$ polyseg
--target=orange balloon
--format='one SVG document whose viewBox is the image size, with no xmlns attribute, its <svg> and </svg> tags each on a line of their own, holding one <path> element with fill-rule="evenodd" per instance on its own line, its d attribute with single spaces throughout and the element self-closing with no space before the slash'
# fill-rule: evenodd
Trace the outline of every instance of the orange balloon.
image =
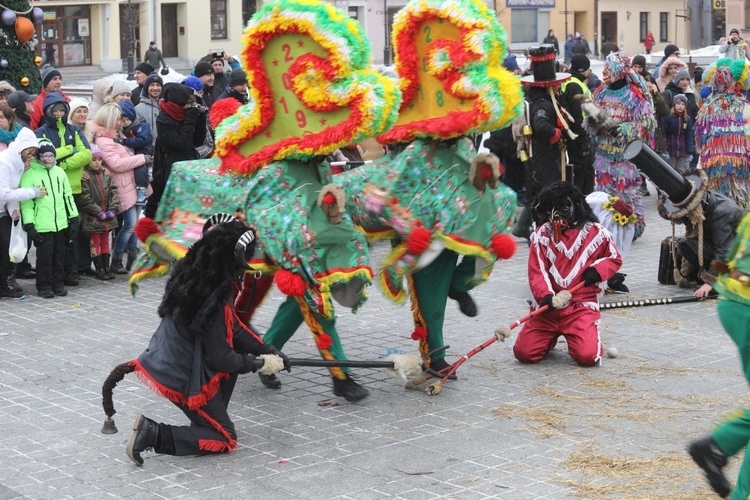
<svg viewBox="0 0 750 500">
<path fill-rule="evenodd" d="M 15 29 L 16 35 L 18 39 L 21 43 L 25 43 L 32 39 L 35 30 L 32 22 L 28 18 L 20 16 L 16 18 L 15 25 Z"/>
</svg>

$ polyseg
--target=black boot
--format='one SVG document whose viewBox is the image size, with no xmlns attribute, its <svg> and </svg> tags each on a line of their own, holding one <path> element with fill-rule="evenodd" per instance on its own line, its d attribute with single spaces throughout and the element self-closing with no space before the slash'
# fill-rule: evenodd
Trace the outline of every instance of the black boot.
<svg viewBox="0 0 750 500">
<path fill-rule="evenodd" d="M 110 279 L 103 265 L 102 259 L 103 255 L 97 255 L 92 258 L 96 270 L 95 275 L 96 279 L 104 281 Z"/>
<path fill-rule="evenodd" d="M 430 369 L 441 374 L 441 378 L 448 374 L 451 365 L 444 359 L 439 359 L 431 362 L 429 366 Z M 449 380 L 456 380 L 459 378 L 454 374 L 449 377 Z"/>
<path fill-rule="evenodd" d="M 698 440 L 691 443 L 688 449 L 689 453 L 693 459 L 705 472 L 708 481 L 713 490 L 722 498 L 726 498 L 731 492 L 731 486 L 724 474 L 722 468 L 727 465 L 728 457 L 719 448 L 715 441 L 709 436 Z"/>
<path fill-rule="evenodd" d="M 281 386 L 281 382 L 279 378 L 274 374 L 269 375 L 259 374 L 260 382 L 266 387 L 272 389 L 279 389 Z"/>
<path fill-rule="evenodd" d="M 123 265 L 122 259 L 124 254 L 122 253 L 115 253 L 112 259 L 110 270 L 110 275 L 119 274 L 127 274 L 127 271 Z"/>
<path fill-rule="evenodd" d="M 110 254 L 106 253 L 101 255 L 102 261 L 103 271 L 105 272 L 107 279 L 115 279 L 115 273 L 111 270 L 110 263 Z"/>
<path fill-rule="evenodd" d="M 344 397 L 347 401 L 356 402 L 366 398 L 369 394 L 368 390 L 357 383 L 347 374 L 344 380 L 333 377 L 333 391 L 335 396 Z"/>
<path fill-rule="evenodd" d="M 474 301 L 470 295 L 466 292 L 461 292 L 451 287 L 449 290 L 448 297 L 458 302 L 459 307 L 461 312 L 465 315 L 469 317 L 473 317 L 477 316 L 477 307 Z"/>
<path fill-rule="evenodd" d="M 133 265 L 137 256 L 138 250 L 137 248 L 129 248 L 125 251 L 127 252 L 127 256 L 126 263 L 125 267 L 128 272 L 131 271 Z"/>
<path fill-rule="evenodd" d="M 134 432 L 129 441 L 126 450 L 127 455 L 136 465 L 140 466 L 144 463 L 140 454 L 145 451 L 156 448 L 159 442 L 159 425 L 152 420 L 147 418 L 140 413 L 134 422 L 133 429 Z"/>
<path fill-rule="evenodd" d="M 11 281 L 7 274 L 0 274 L 0 298 L 9 298 L 20 299 L 25 296 L 23 291 L 18 291 L 14 289 L 11 285 Z"/>
</svg>

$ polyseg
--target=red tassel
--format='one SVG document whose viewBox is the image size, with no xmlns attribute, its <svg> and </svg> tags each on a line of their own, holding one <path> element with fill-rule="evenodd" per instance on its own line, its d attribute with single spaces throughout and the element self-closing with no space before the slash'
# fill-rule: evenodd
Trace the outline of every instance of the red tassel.
<svg viewBox="0 0 750 500">
<path fill-rule="evenodd" d="M 214 129 L 225 119 L 236 113 L 241 104 L 239 101 L 233 98 L 226 98 L 215 102 L 211 107 L 209 116 L 211 125 Z"/>
<path fill-rule="evenodd" d="M 322 202 L 328 205 L 332 205 L 336 202 L 335 196 L 331 193 L 327 193 L 323 198 Z"/>
<path fill-rule="evenodd" d="M 423 227 L 415 227 L 409 235 L 406 242 L 408 250 L 412 255 L 420 255 L 429 247 L 432 237 L 431 232 Z"/>
<path fill-rule="evenodd" d="M 316 342 L 317 346 L 320 350 L 327 350 L 332 346 L 333 340 L 331 336 L 325 333 L 322 333 L 317 336 Z"/>
<path fill-rule="evenodd" d="M 145 217 L 139 220 L 136 225 L 134 229 L 134 233 L 140 241 L 145 242 L 148 237 L 154 234 L 160 233 L 159 227 L 153 219 Z"/>
<path fill-rule="evenodd" d="M 512 257 L 516 250 L 516 241 L 508 235 L 504 234 L 500 234 L 493 237 L 491 241 L 492 251 L 496 254 L 498 259 L 508 259 Z"/>
<path fill-rule="evenodd" d="M 427 337 L 427 331 L 424 327 L 416 326 L 411 336 L 411 338 L 416 341 L 418 341 L 421 339 L 426 339 Z"/>
<path fill-rule="evenodd" d="M 278 288 L 284 295 L 299 297 L 304 295 L 306 287 L 303 280 L 297 275 L 285 269 L 281 269 L 275 273 L 275 281 Z"/>
</svg>

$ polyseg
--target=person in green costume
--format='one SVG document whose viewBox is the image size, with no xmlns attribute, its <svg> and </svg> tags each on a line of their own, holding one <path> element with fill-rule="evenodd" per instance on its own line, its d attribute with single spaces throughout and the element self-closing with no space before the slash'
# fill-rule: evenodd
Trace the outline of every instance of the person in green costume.
<svg viewBox="0 0 750 500">
<path fill-rule="evenodd" d="M 750 455 L 746 450 L 750 441 L 750 408 L 735 410 L 717 424 L 709 435 L 694 441 L 688 447 L 689 453 L 693 459 L 705 472 L 708 481 L 715 492 L 724 499 L 731 494 L 731 500 L 750 499 Z M 738 347 L 744 375 L 750 384 L 750 213 L 745 213 L 737 232 L 735 240 L 727 257 L 728 261 L 713 286 L 719 292 L 718 314 L 723 327 Z M 739 454 L 745 448 L 745 454 L 736 485 L 733 489 L 723 470 L 730 457 Z"/>
<path fill-rule="evenodd" d="M 477 315 L 477 307 L 468 291 L 488 278 L 497 258 L 510 258 L 515 249 L 515 241 L 508 235 L 516 207 L 516 194 L 498 180 L 503 170 L 494 154 L 478 154 L 468 135 L 507 127 L 522 112 L 523 95 L 518 78 L 501 65 L 508 50 L 504 31 L 493 14 L 480 0 L 459 1 L 448 11 L 436 3 L 411 1 L 396 16 L 392 32 L 396 68 L 403 97 L 399 118 L 392 129 L 377 138 L 382 143 L 408 144 L 403 150 L 346 173 L 347 211 L 370 240 L 390 239 L 393 249 L 382 264 L 378 279 L 381 290 L 390 299 L 402 304 L 409 296 L 414 324 L 412 339 L 419 342 L 420 353 L 424 356 L 430 353 L 430 368 L 439 371 L 447 370 L 443 327 L 448 298 L 456 300 L 461 311 L 470 318 Z"/>
<path fill-rule="evenodd" d="M 290 339 L 303 321 L 308 325 L 322 358 L 329 360 L 346 360 L 336 328 L 333 300 L 355 311 L 366 300 L 365 289 L 373 280 L 365 236 L 355 229 L 345 211 L 343 189 L 334 183 L 325 156 L 338 148 L 377 135 L 394 124 L 402 95 L 394 83 L 370 68 L 370 48 L 359 24 L 328 3 L 291 0 L 275 0 L 264 5 L 248 24 L 244 38 L 247 45 L 243 53 L 249 88 L 249 104 L 241 105 L 231 99 L 218 100 L 211 109 L 211 120 L 217 131 L 216 148 L 223 170 L 250 177 L 243 203 L 247 220 L 256 228 L 263 264 L 258 268 L 274 275 L 274 283 L 286 296 L 263 340 L 279 348 Z M 330 367 L 334 394 L 358 402 L 370 393 L 351 378 L 346 368 Z M 247 318 L 269 287 L 268 274 L 256 282 L 255 295 L 248 300 Z M 262 375 L 261 382 L 270 389 L 282 386 L 276 375 Z M 244 303 L 248 294 L 241 291 L 238 300 Z M 252 290 L 254 278 L 244 282 Z"/>
</svg>

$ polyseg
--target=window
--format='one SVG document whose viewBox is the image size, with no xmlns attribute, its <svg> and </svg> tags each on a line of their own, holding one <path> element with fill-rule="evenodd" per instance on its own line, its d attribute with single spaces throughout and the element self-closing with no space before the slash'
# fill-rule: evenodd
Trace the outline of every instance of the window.
<svg viewBox="0 0 750 500">
<path fill-rule="evenodd" d="M 669 19 L 669 12 L 660 12 L 659 17 L 660 17 L 659 42 L 665 42 L 669 41 L 668 25 Z"/>
<path fill-rule="evenodd" d="M 349 6 L 348 9 L 348 15 L 351 19 L 358 20 L 359 20 L 359 7 L 354 6 Z"/>
<path fill-rule="evenodd" d="M 648 25 L 649 25 L 649 12 L 640 12 L 640 42 L 644 42 L 647 35 L 649 31 Z"/>
<path fill-rule="evenodd" d="M 537 9 L 511 9 L 511 43 L 521 43 L 538 42 L 537 37 Z"/>
<path fill-rule="evenodd" d="M 211 40 L 223 39 L 227 39 L 227 13 L 226 0 L 211 0 Z"/>
</svg>

